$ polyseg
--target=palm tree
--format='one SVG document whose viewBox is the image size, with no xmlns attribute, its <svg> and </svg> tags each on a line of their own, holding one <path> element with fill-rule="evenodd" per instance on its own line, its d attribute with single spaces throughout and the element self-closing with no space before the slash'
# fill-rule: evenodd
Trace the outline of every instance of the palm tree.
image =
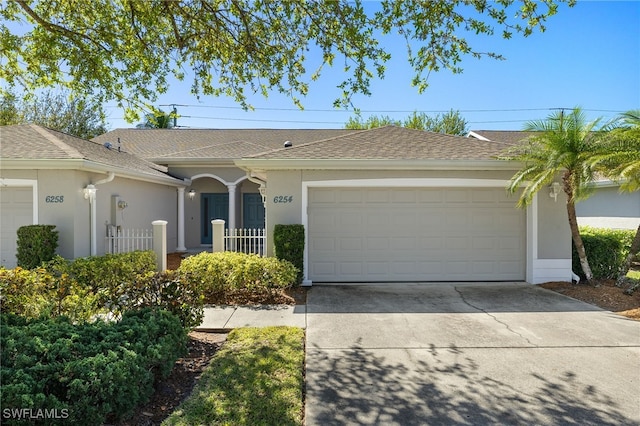
<svg viewBox="0 0 640 426">
<path fill-rule="evenodd" d="M 614 123 L 612 130 L 603 137 L 600 143 L 601 152 L 594 156 L 591 165 L 596 168 L 605 176 L 615 181 L 621 182 L 620 190 L 631 192 L 640 190 L 640 110 L 632 110 L 622 114 Z M 634 258 L 640 251 L 640 224 L 631 245 L 629 253 L 618 274 L 617 284 L 621 285 L 624 281 Z"/>
<path fill-rule="evenodd" d="M 175 127 L 175 121 L 178 116 L 175 108 L 171 113 L 167 113 L 162 110 L 158 109 L 152 108 L 152 112 L 145 115 L 145 119 L 143 123 L 139 124 L 135 127 L 145 129 L 169 129 Z"/>
<path fill-rule="evenodd" d="M 522 162 L 523 166 L 511 179 L 507 190 L 515 192 L 523 186 L 524 188 L 517 204 L 521 207 L 528 205 L 538 191 L 547 187 L 560 175 L 562 179 L 562 188 L 567 197 L 566 208 L 573 242 L 576 248 L 582 269 L 588 282 L 592 280 L 593 276 L 585 251 L 576 218 L 575 203 L 588 197 L 590 192 L 589 184 L 595 180 L 596 174 L 589 161 L 597 149 L 596 132 L 600 119 L 588 123 L 582 110 L 577 107 L 567 113 L 563 110 L 552 113 L 544 120 L 527 122 L 523 130 L 536 133 L 521 144 L 508 151 L 500 158 Z"/>
</svg>

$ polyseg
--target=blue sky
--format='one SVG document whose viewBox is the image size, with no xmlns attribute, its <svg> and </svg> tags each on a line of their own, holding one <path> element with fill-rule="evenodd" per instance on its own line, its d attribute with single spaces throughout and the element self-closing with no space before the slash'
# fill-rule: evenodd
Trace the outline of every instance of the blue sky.
<svg viewBox="0 0 640 426">
<path fill-rule="evenodd" d="M 469 129 L 520 130 L 527 120 L 542 119 L 552 112 L 552 108 L 570 108 L 581 105 L 591 119 L 615 116 L 617 112 L 640 108 L 640 1 L 579 1 L 572 9 L 561 4 L 558 14 L 548 21 L 546 33 L 535 32 L 527 38 L 517 35 L 505 41 L 498 36 L 480 38 L 473 46 L 480 51 L 493 51 L 505 56 L 506 60 L 465 58 L 461 64 L 465 71 L 461 75 L 445 71 L 430 74 L 428 90 L 421 94 L 410 84 L 413 73 L 406 60 L 406 53 L 401 43 L 389 42 L 388 48 L 394 57 L 388 64 L 385 80 L 375 80 L 371 86 L 372 96 L 356 96 L 353 103 L 362 110 L 363 119 L 372 114 L 402 119 L 415 110 L 432 115 L 452 109 L 459 110 L 469 123 Z M 298 111 L 289 98 L 275 93 L 265 100 L 260 94 L 248 99 L 255 111 L 243 111 L 232 99 L 221 97 L 196 97 L 189 94 L 190 81 L 174 82 L 169 92 L 159 99 L 156 105 L 178 104 L 178 125 L 195 128 L 342 128 L 354 111 L 333 109 L 333 101 L 341 94 L 335 86 L 345 78 L 336 70 L 328 70 L 318 81 L 311 83 L 309 94 L 301 100 L 306 110 Z M 108 123 L 111 129 L 135 126 L 124 121 L 122 110 L 107 104 Z M 168 112 L 171 106 L 162 106 Z"/>
</svg>

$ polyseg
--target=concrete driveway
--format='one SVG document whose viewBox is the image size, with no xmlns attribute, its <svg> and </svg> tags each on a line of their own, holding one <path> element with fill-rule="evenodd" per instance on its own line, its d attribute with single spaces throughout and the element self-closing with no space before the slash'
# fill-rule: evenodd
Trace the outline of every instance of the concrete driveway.
<svg viewBox="0 0 640 426">
<path fill-rule="evenodd" d="M 635 425 L 640 424 L 640 323 L 538 287 L 520 283 L 447 284 L 404 284 L 325 286 L 314 285 L 307 298 L 306 425 L 380 424 L 385 425 L 489 425 Z"/>
</svg>

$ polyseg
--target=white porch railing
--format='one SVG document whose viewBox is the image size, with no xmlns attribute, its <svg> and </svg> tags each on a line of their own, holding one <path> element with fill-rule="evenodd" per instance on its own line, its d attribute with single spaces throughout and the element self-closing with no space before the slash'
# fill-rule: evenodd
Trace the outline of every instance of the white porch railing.
<svg viewBox="0 0 640 426">
<path fill-rule="evenodd" d="M 265 256 L 266 244 L 266 229 L 225 229 L 224 236 L 224 250 L 252 254 L 256 254 L 261 256 Z"/>
<path fill-rule="evenodd" d="M 139 250 L 153 250 L 153 229 L 124 229 L 114 226 L 107 226 L 107 235 L 105 238 L 105 252 L 109 254 L 124 253 Z"/>
</svg>

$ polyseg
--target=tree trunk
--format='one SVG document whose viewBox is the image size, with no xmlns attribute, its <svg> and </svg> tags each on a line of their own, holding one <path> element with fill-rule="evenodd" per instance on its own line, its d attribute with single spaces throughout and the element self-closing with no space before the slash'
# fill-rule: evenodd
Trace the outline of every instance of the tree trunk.
<svg viewBox="0 0 640 426">
<path fill-rule="evenodd" d="M 593 276 L 587 257 L 582 239 L 578 227 L 575 208 L 575 202 L 570 198 L 567 202 L 567 210 L 570 227 L 571 229 L 572 239 L 576 248 L 582 269 L 588 282 L 592 282 Z"/>
<path fill-rule="evenodd" d="M 631 245 L 630 250 L 625 261 L 621 267 L 619 273 L 616 283 L 619 287 L 623 283 L 630 268 L 631 264 L 633 260 L 640 250 L 640 225 L 639 225 L 635 236 L 633 240 Z"/>
</svg>

